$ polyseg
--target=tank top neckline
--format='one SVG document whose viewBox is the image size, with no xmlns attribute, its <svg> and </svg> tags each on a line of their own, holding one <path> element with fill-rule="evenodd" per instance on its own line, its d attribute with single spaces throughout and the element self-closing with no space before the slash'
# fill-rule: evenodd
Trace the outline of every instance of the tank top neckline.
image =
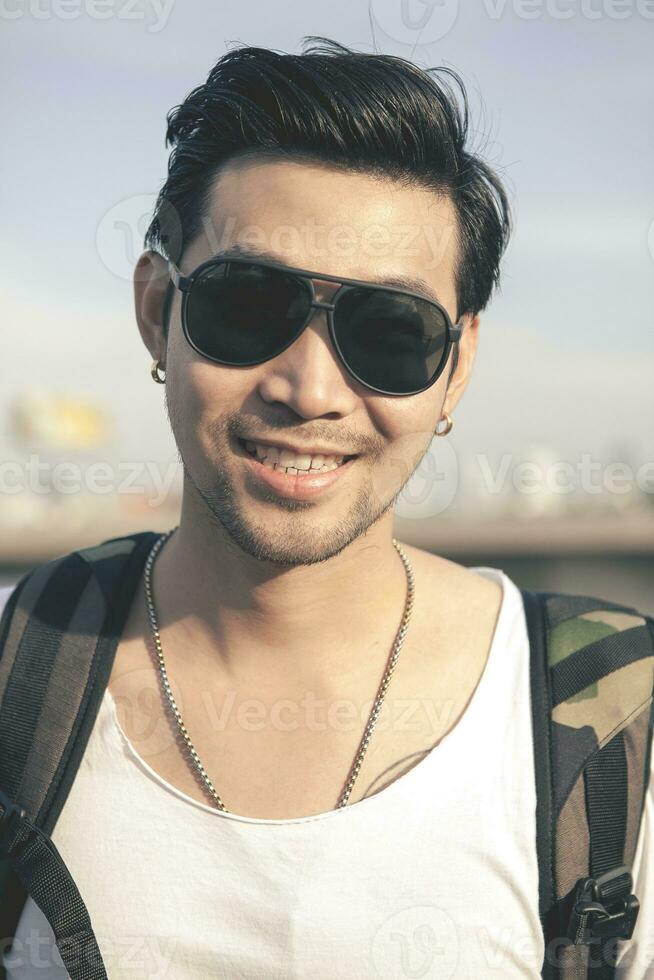
<svg viewBox="0 0 654 980">
<path fill-rule="evenodd" d="M 460 740 L 464 738 L 478 713 L 482 710 L 492 683 L 500 640 L 505 631 L 505 624 L 508 614 L 508 594 L 510 581 L 501 569 L 490 566 L 475 566 L 469 569 L 476 572 L 489 572 L 491 577 L 500 583 L 503 591 L 502 599 L 484 669 L 463 713 L 457 722 L 416 765 L 375 794 L 343 807 L 305 816 L 279 819 L 250 817 L 229 811 L 224 811 L 195 799 L 174 786 L 158 774 L 137 751 L 123 730 L 119 722 L 115 702 L 109 688 L 105 688 L 104 701 L 109 709 L 112 723 L 133 761 L 155 782 L 163 789 L 196 808 L 211 814 L 218 818 L 248 824 L 280 827 L 303 823 L 333 819 L 343 819 L 347 813 L 351 817 L 366 810 L 384 806 L 384 802 L 408 790 L 415 781 L 422 779 L 440 756 L 455 750 Z"/>
</svg>

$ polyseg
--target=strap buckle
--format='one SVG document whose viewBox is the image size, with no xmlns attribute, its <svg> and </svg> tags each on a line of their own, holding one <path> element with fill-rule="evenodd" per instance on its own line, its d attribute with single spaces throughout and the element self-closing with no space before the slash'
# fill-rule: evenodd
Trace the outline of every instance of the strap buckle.
<svg viewBox="0 0 654 980">
<path fill-rule="evenodd" d="M 640 907 L 639 899 L 632 893 L 633 881 L 629 867 L 622 865 L 612 869 L 599 876 L 579 879 L 574 897 L 568 928 L 568 937 L 574 944 L 588 945 L 596 938 L 608 938 L 631 939 Z"/>
<path fill-rule="evenodd" d="M 5 859 L 9 857 L 8 842 L 11 838 L 21 820 L 27 816 L 26 811 L 14 802 L 0 789 L 0 806 L 4 809 L 0 816 L 0 859 Z"/>
</svg>

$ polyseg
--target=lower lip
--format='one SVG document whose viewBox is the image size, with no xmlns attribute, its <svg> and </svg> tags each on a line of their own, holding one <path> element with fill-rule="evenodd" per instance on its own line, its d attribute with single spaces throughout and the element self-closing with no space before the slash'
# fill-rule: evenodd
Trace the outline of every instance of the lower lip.
<svg viewBox="0 0 654 980">
<path fill-rule="evenodd" d="M 266 467 L 254 457 L 239 443 L 239 447 L 244 457 L 246 464 L 254 475 L 282 495 L 291 499 L 304 500 L 312 499 L 334 484 L 351 468 L 357 457 L 342 464 L 335 469 L 322 473 L 312 473 L 308 471 L 301 474 L 289 474 Z"/>
</svg>

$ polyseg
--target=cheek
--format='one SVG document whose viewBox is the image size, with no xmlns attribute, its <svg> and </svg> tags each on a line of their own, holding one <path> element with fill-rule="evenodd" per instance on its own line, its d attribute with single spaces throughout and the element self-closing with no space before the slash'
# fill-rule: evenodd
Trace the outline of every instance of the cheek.
<svg viewBox="0 0 654 980">
<path fill-rule="evenodd" d="M 223 414 L 222 406 L 227 404 L 225 397 L 212 370 L 207 365 L 179 357 L 169 357 L 166 381 L 166 397 L 168 414 L 175 439 L 184 455 L 195 456 L 195 447 L 199 446 L 201 455 L 206 455 L 211 443 L 215 446 L 216 426 L 215 420 Z"/>
<path fill-rule="evenodd" d="M 253 378 L 257 368 L 237 369 L 196 359 L 188 360 L 177 376 L 178 390 L 174 393 L 178 412 L 182 414 L 183 436 L 190 456 L 196 446 L 200 457 L 211 461 L 212 465 L 230 450 L 229 434 L 233 424 L 237 423 L 250 413 L 252 406 L 251 397 L 256 386 Z"/>
<path fill-rule="evenodd" d="M 234 370 L 199 359 L 200 358 L 175 358 L 173 376 L 175 401 L 184 409 L 184 414 L 190 418 L 197 419 L 207 416 L 214 418 L 226 414 L 238 403 L 240 386 Z"/>
<path fill-rule="evenodd" d="M 445 387 L 440 378 L 431 388 L 414 396 L 393 398 L 385 397 L 368 400 L 367 411 L 375 426 L 388 445 L 398 449 L 404 445 L 408 453 L 413 449 L 424 449 L 431 441 L 440 416 L 445 394 Z"/>
<path fill-rule="evenodd" d="M 383 442 L 384 447 L 380 456 L 368 470 L 371 498 L 383 503 L 388 501 L 410 478 L 420 464 L 434 437 L 434 432 L 440 412 L 443 395 L 435 385 L 425 392 L 406 398 L 368 399 L 367 412 Z"/>
</svg>

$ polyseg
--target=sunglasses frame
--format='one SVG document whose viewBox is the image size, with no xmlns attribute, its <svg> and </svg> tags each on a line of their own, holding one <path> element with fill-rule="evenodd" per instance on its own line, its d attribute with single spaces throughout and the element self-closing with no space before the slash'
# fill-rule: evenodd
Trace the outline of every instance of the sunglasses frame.
<svg viewBox="0 0 654 980">
<path fill-rule="evenodd" d="M 249 367 L 271 360 L 280 355 L 297 340 L 311 320 L 315 309 L 324 309 L 327 314 L 329 334 L 340 361 L 350 375 L 367 389 L 387 396 L 408 397 L 426 390 L 434 384 L 443 372 L 453 345 L 460 340 L 463 328 L 460 321 L 454 326 L 448 313 L 441 304 L 419 293 L 397 287 L 291 267 L 275 262 L 242 256 L 232 257 L 226 253 L 216 255 L 198 265 L 189 276 L 185 276 L 172 261 L 168 261 L 170 279 L 175 288 L 182 292 L 181 318 L 184 335 L 190 346 L 201 356 L 210 361 L 232 367 Z M 187 311 L 190 292 L 195 282 L 207 268 L 227 263 L 259 266 L 299 277 L 310 285 L 311 301 L 306 319 L 286 345 L 275 354 L 246 363 L 236 364 L 208 355 L 194 344 L 188 332 Z M 339 298 L 351 289 L 363 287 L 372 290 L 404 295 L 427 303 L 436 309 L 443 318 L 446 326 L 446 341 L 442 356 L 433 378 L 421 388 L 407 392 L 391 392 L 376 387 L 361 379 L 347 362 L 339 345 L 334 326 L 334 312 Z M 316 300 L 315 281 L 339 282 L 340 286 L 328 303 Z"/>
</svg>

